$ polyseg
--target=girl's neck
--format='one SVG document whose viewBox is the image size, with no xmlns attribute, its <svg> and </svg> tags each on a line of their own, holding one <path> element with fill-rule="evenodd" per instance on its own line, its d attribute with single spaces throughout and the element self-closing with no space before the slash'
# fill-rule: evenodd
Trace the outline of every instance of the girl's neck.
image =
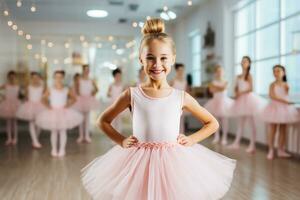
<svg viewBox="0 0 300 200">
<path fill-rule="evenodd" d="M 167 81 L 168 80 L 155 80 L 149 79 L 149 81 L 147 81 L 145 85 L 146 87 L 150 87 L 156 89 L 169 88 L 170 86 Z"/>
<path fill-rule="evenodd" d="M 57 89 L 63 89 L 64 88 L 63 84 L 54 84 L 54 88 Z"/>
<path fill-rule="evenodd" d="M 84 75 L 83 74 L 82 79 L 87 80 L 89 79 L 89 76 L 88 75 Z"/>
</svg>

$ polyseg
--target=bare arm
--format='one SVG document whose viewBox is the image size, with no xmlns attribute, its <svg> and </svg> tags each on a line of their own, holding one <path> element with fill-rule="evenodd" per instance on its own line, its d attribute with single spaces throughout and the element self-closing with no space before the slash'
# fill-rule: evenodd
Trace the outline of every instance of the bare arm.
<svg viewBox="0 0 300 200">
<path fill-rule="evenodd" d="M 76 101 L 76 96 L 74 90 L 70 89 L 69 89 L 68 94 L 68 99 L 67 103 L 65 107 L 67 107 L 67 108 L 74 104 Z"/>
<path fill-rule="evenodd" d="M 219 124 L 217 120 L 205 109 L 201 106 L 199 104 L 192 96 L 187 93 L 185 93 L 183 107 L 183 109 L 188 111 L 189 112 L 198 120 L 204 124 L 204 126 L 199 130 L 191 135 L 187 137 L 182 135 L 179 136 L 178 141 L 181 144 L 185 146 L 190 146 L 199 142 L 205 139 L 214 133 L 219 128 Z"/>
<path fill-rule="evenodd" d="M 241 94 L 245 94 L 253 91 L 253 80 L 251 75 L 249 75 L 248 80 L 246 81 L 248 81 L 250 86 L 248 90 L 242 92 L 238 92 Z"/>
<path fill-rule="evenodd" d="M 272 83 L 269 88 L 269 97 L 273 100 L 288 104 L 290 103 L 290 102 L 284 99 L 277 97 L 274 91 L 275 85 L 276 84 Z"/>
<path fill-rule="evenodd" d="M 92 94 L 93 96 L 96 95 L 99 90 L 95 81 L 95 80 L 92 81 L 93 85 L 93 90 Z"/>
<path fill-rule="evenodd" d="M 47 89 L 46 88 L 43 94 L 42 101 L 42 102 L 46 107 L 51 108 L 49 104 L 48 98 L 50 94 L 49 90 Z"/>
<path fill-rule="evenodd" d="M 130 147 L 128 146 L 124 146 L 124 140 L 127 138 L 124 136 L 115 129 L 112 127 L 111 123 L 115 117 L 123 111 L 130 106 L 130 89 L 127 89 L 127 90 L 123 92 L 115 102 L 111 105 L 98 117 L 97 122 L 97 126 L 104 131 L 105 134 L 111 139 L 118 144 L 123 147 Z"/>
</svg>

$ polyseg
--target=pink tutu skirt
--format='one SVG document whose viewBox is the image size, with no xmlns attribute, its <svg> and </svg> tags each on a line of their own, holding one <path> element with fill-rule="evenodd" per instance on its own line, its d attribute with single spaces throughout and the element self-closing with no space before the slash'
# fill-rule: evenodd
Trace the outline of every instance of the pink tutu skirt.
<svg viewBox="0 0 300 200">
<path fill-rule="evenodd" d="M 210 150 L 201 145 L 195 145 L 191 147 L 187 147 L 174 143 L 148 143 L 140 143 L 134 147 L 126 149 L 119 146 L 114 147 L 104 155 L 97 158 L 88 165 L 82 171 L 82 180 L 84 186 L 93 199 L 98 200 L 202 200 L 219 199 L 224 196 L 230 187 L 233 177 L 233 173 L 237 162 Z"/>
<path fill-rule="evenodd" d="M 216 117 L 229 117 L 231 113 L 231 109 L 233 105 L 234 101 L 228 97 L 226 96 L 217 96 L 219 97 L 214 97 L 205 104 L 204 106 L 210 113 Z"/>
<path fill-rule="evenodd" d="M 258 114 L 266 105 L 266 101 L 261 97 L 252 92 L 249 92 L 251 93 L 244 94 L 240 96 L 235 100 L 231 110 L 232 115 L 237 116 L 252 116 Z"/>
<path fill-rule="evenodd" d="M 100 108 L 100 102 L 93 96 L 77 96 L 76 101 L 73 105 L 72 108 L 81 112 L 90 112 L 92 110 L 96 110 Z"/>
<path fill-rule="evenodd" d="M 24 103 L 19 107 L 19 108 L 16 114 L 16 116 L 20 119 L 30 121 L 35 120 L 36 116 L 40 113 L 46 110 L 48 108 L 40 102 L 36 102 L 28 101 Z"/>
<path fill-rule="evenodd" d="M 52 109 L 48 109 L 37 115 L 36 120 L 36 124 L 43 129 L 48 130 L 64 130 L 71 129 L 77 126 L 83 122 L 83 116 L 78 112 L 72 109 L 68 108 L 54 108 Z"/>
<path fill-rule="evenodd" d="M 268 123 L 276 123 L 283 124 L 294 123 L 300 121 L 300 115 L 298 111 L 295 106 L 290 105 L 280 102 L 272 100 L 263 110 L 261 116 L 262 120 Z"/>
<path fill-rule="evenodd" d="M 15 118 L 16 117 L 16 113 L 20 105 L 20 101 L 17 99 L 4 99 L 0 104 L 0 117 L 3 118 L 7 119 L 11 118 Z"/>
</svg>

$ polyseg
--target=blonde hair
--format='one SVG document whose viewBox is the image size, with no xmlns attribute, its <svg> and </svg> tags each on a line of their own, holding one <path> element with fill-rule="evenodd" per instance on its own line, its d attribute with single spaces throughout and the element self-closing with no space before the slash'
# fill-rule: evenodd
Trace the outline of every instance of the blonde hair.
<svg viewBox="0 0 300 200">
<path fill-rule="evenodd" d="M 170 44 L 172 51 L 174 55 L 176 54 L 176 50 L 174 41 L 173 40 L 169 35 L 165 33 L 165 25 L 163 20 L 158 18 L 154 18 L 154 19 L 147 20 L 144 25 L 141 32 L 142 32 L 143 36 L 143 37 L 140 44 L 139 52 L 141 53 L 143 47 L 149 45 L 153 40 L 157 40 Z"/>
</svg>

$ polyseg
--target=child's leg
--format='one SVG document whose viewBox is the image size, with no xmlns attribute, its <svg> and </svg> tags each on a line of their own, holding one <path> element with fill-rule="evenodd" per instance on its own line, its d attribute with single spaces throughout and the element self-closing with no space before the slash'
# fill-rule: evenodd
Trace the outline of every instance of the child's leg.
<svg viewBox="0 0 300 200">
<path fill-rule="evenodd" d="M 227 141 L 228 127 L 228 119 L 224 117 L 222 118 L 221 118 L 222 134 L 223 134 L 222 137 L 222 145 L 227 145 Z"/>
<path fill-rule="evenodd" d="M 17 144 L 18 140 L 18 134 L 17 119 L 15 118 L 13 118 L 11 124 L 12 122 L 12 130 L 13 138 L 12 136 L 13 140 L 12 138 L 12 144 L 15 145 Z"/>
<path fill-rule="evenodd" d="M 65 154 L 65 149 L 67 141 L 67 135 L 66 130 L 60 130 L 59 133 L 60 144 L 58 156 L 63 157 Z"/>
<path fill-rule="evenodd" d="M 36 127 L 33 121 L 30 121 L 29 124 L 29 129 L 32 142 L 32 146 L 35 148 L 41 148 L 41 145 L 38 140 L 36 132 Z"/>
<path fill-rule="evenodd" d="M 285 147 L 287 138 L 286 139 L 287 135 L 286 130 L 287 129 L 287 125 L 285 124 L 280 124 L 279 127 L 280 132 L 279 137 L 278 155 L 280 157 L 287 158 L 291 157 L 291 154 L 290 154 L 285 151 Z"/>
<path fill-rule="evenodd" d="M 7 119 L 6 122 L 6 127 L 7 139 L 5 143 L 5 145 L 10 145 L 12 141 L 11 125 L 11 119 Z"/>
<path fill-rule="evenodd" d="M 268 140 L 268 144 L 269 148 L 268 152 L 267 159 L 271 160 L 274 159 L 274 143 L 275 139 L 276 131 L 277 124 L 271 124 L 269 125 Z"/>
<path fill-rule="evenodd" d="M 218 143 L 220 139 L 220 128 L 219 128 L 214 135 L 214 140 L 211 142 L 214 144 Z M 220 121 L 220 119 L 218 118 L 219 123 Z M 223 128 L 222 125 L 221 127 Z"/>
<path fill-rule="evenodd" d="M 90 113 L 88 112 L 84 114 L 84 131 L 85 139 L 89 144 L 91 141 L 89 130 L 89 119 Z"/>
<path fill-rule="evenodd" d="M 255 151 L 256 135 L 256 128 L 254 118 L 253 116 L 249 117 L 248 116 L 248 120 L 250 124 L 252 130 L 251 134 L 252 132 L 249 145 L 246 151 L 249 153 L 254 153 Z"/>
<path fill-rule="evenodd" d="M 57 150 L 57 146 L 58 140 L 57 142 L 58 136 L 58 131 L 56 130 L 52 130 L 51 133 L 51 145 L 52 149 L 51 151 L 51 155 L 55 157 L 58 156 Z"/>
<path fill-rule="evenodd" d="M 233 149 L 239 149 L 241 137 L 243 132 L 244 132 L 244 126 L 246 119 L 246 117 L 240 117 L 240 123 L 238 125 L 237 134 L 235 140 L 229 147 Z"/>
<path fill-rule="evenodd" d="M 77 139 L 77 143 L 82 143 L 84 138 L 84 132 L 83 134 L 84 130 L 84 122 L 80 124 L 79 127 L 79 135 Z"/>
</svg>

